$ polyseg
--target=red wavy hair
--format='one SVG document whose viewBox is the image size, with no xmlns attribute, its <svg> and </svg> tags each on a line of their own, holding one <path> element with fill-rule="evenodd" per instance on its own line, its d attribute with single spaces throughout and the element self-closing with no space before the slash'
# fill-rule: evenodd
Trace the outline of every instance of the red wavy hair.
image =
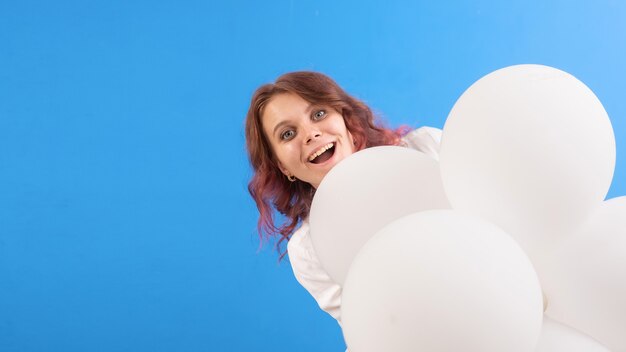
<svg viewBox="0 0 626 352">
<path fill-rule="evenodd" d="M 264 108 L 275 95 L 286 93 L 294 93 L 312 104 L 330 106 L 343 116 L 346 127 L 354 138 L 356 150 L 383 145 L 397 145 L 408 130 L 405 126 L 395 130 L 387 128 L 379 123 L 369 107 L 361 101 L 349 95 L 329 77 L 317 72 L 302 71 L 288 73 L 281 76 L 272 84 L 266 84 L 258 88 L 253 95 L 246 118 L 245 131 L 248 155 L 254 173 L 248 185 L 248 189 L 256 204 L 260 214 L 257 226 L 261 242 L 266 238 L 279 237 L 276 246 L 281 258 L 286 254 L 281 249 L 281 243 L 289 239 L 297 225 L 308 216 L 315 190 L 311 185 L 299 180 L 291 183 L 278 167 L 278 161 L 263 130 L 262 119 Z M 277 226 L 273 208 L 285 216 L 284 222 Z"/>
</svg>

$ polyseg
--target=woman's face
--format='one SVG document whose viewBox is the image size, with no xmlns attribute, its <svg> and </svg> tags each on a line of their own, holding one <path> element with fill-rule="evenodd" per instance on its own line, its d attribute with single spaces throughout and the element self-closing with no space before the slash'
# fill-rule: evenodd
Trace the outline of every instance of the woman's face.
<svg viewBox="0 0 626 352">
<path fill-rule="evenodd" d="M 329 106 L 311 104 L 296 94 L 290 93 L 282 93 L 273 97 L 265 107 L 261 119 L 264 132 L 269 141 L 278 160 L 281 171 L 287 176 L 294 176 L 298 179 L 308 183 L 317 188 L 325 175 L 331 168 L 346 157 L 354 153 L 355 149 L 352 136 L 346 127 L 342 115 Z"/>
</svg>

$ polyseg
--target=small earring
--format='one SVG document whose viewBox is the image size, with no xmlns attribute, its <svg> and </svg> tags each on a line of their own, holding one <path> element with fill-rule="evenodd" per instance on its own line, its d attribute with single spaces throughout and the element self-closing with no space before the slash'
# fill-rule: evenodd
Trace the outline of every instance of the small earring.
<svg viewBox="0 0 626 352">
<path fill-rule="evenodd" d="M 287 177 L 290 182 L 292 182 L 296 181 L 296 177 L 294 175 L 291 175 L 287 176 Z"/>
</svg>

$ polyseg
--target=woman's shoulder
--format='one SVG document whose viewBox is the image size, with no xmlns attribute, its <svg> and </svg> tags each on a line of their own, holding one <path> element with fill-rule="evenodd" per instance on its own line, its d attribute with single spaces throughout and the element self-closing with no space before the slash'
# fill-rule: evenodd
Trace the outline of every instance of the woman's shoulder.
<svg viewBox="0 0 626 352">
<path fill-rule="evenodd" d="M 287 244 L 287 250 L 289 254 L 296 252 L 308 251 L 312 244 L 310 239 L 309 230 L 309 225 L 307 220 L 303 220 L 301 225 L 291 236 Z"/>
<path fill-rule="evenodd" d="M 306 276 L 315 275 L 323 270 L 314 248 L 310 233 L 308 221 L 303 221 L 300 227 L 292 235 L 287 244 L 287 251 L 289 258 L 289 260 L 296 276 L 300 278 L 299 281 Z"/>
<path fill-rule="evenodd" d="M 402 143 L 408 147 L 422 152 L 438 160 L 439 150 L 440 144 L 441 142 L 442 130 L 437 128 L 425 126 L 411 131 L 402 138 Z"/>
</svg>

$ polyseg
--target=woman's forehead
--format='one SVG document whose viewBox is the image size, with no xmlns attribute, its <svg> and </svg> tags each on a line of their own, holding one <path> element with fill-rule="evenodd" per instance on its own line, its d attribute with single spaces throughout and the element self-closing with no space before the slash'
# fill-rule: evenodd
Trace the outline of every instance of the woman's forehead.
<svg viewBox="0 0 626 352">
<path fill-rule="evenodd" d="M 276 114 L 287 114 L 305 112 L 310 108 L 311 104 L 307 101 L 298 95 L 294 93 L 288 92 L 280 93 L 275 95 L 270 99 L 266 105 L 265 110 L 271 110 L 271 113 Z"/>
<path fill-rule="evenodd" d="M 295 120 L 303 115 L 308 115 L 312 108 L 312 104 L 297 95 L 293 93 L 280 93 L 270 99 L 264 108 L 261 114 L 261 122 L 265 129 L 274 129 L 275 126 L 285 121 Z"/>
</svg>

